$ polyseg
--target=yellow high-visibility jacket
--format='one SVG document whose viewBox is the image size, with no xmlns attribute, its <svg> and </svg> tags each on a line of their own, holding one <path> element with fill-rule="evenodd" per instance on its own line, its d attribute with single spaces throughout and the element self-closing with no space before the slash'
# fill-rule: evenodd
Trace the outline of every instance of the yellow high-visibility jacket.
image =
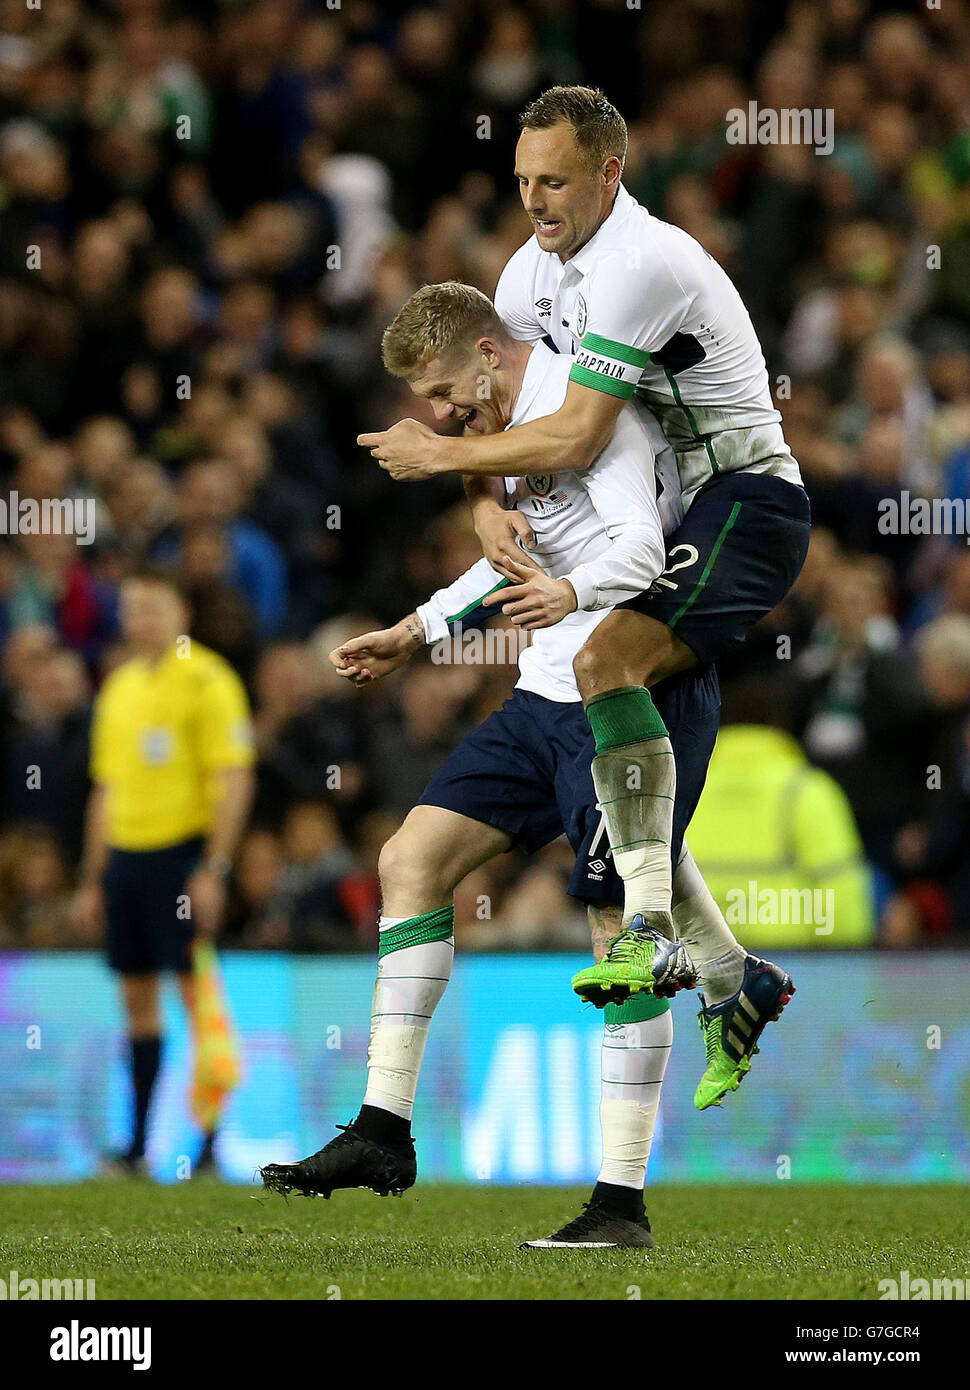
<svg viewBox="0 0 970 1390">
<path fill-rule="evenodd" d="M 864 946 L 873 942 L 876 926 L 871 880 L 851 808 L 839 785 L 825 772 L 810 765 L 796 740 L 782 731 L 764 726 L 736 725 L 720 730 L 702 798 L 686 835 L 690 849 L 735 936 L 749 949 L 787 945 L 798 948 Z"/>
</svg>

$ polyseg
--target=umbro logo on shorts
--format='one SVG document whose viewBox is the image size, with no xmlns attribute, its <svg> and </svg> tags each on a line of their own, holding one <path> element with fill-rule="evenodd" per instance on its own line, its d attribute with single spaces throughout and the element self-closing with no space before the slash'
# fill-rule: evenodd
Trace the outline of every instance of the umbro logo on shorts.
<svg viewBox="0 0 970 1390">
<path fill-rule="evenodd" d="M 606 867 L 606 865 L 604 861 L 600 859 L 590 861 L 589 865 L 589 869 L 597 874 L 602 874 Z"/>
</svg>

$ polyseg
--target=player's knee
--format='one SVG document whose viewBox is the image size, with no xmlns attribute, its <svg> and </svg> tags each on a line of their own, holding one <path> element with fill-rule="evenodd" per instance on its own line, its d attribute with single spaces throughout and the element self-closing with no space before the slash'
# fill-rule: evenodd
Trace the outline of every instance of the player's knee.
<svg viewBox="0 0 970 1390">
<path fill-rule="evenodd" d="M 421 895 L 437 887 L 435 866 L 429 861 L 426 842 L 422 837 L 410 832 L 406 825 L 385 843 L 379 855 L 378 870 L 383 896 L 413 893 Z"/>
<path fill-rule="evenodd" d="M 578 651 L 573 660 L 573 671 L 580 693 L 585 697 L 590 693 L 600 675 L 602 664 L 599 653 L 591 643 L 587 643 Z"/>
<path fill-rule="evenodd" d="M 386 891 L 397 886 L 400 880 L 413 873 L 415 865 L 415 848 L 410 842 L 410 837 L 399 831 L 386 841 L 380 852 L 378 862 L 378 872 L 382 888 Z"/>
<path fill-rule="evenodd" d="M 575 656 L 573 662 L 573 670 L 580 693 L 584 699 L 624 685 L 641 683 L 639 679 L 606 643 L 598 642 L 595 634 Z"/>
<path fill-rule="evenodd" d="M 593 633 L 574 658 L 573 670 L 581 696 L 587 701 L 595 695 L 628 686 L 638 685 L 648 687 L 688 666 L 694 660 L 689 650 L 677 641 L 666 627 L 658 623 L 639 625 L 634 631 L 622 626 L 616 630 L 607 622 Z"/>
</svg>

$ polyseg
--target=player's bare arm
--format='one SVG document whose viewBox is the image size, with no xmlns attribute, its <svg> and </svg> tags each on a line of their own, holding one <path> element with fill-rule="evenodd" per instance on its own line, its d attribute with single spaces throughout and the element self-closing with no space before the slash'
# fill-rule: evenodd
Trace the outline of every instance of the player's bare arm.
<svg viewBox="0 0 970 1390">
<path fill-rule="evenodd" d="M 329 653 L 329 658 L 338 675 L 360 687 L 382 678 L 408 661 L 415 651 L 426 644 L 426 635 L 419 616 L 413 612 L 390 628 L 367 633 L 346 642 Z"/>
<path fill-rule="evenodd" d="M 358 440 L 395 480 L 413 482 L 453 473 L 502 477 L 581 470 L 591 464 L 608 441 L 625 401 L 615 396 L 571 381 L 562 407 L 554 414 L 509 429 L 500 434 L 475 434 L 454 438 L 439 435 L 429 427 L 413 419 L 402 420 L 385 431 L 358 435 Z"/>
</svg>

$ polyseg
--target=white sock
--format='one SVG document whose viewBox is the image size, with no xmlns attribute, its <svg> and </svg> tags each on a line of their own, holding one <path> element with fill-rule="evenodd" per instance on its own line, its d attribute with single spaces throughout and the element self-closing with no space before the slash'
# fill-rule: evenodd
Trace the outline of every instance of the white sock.
<svg viewBox="0 0 970 1390">
<path fill-rule="evenodd" d="M 455 940 L 451 938 L 431 941 L 393 951 L 380 959 L 373 998 L 370 1043 L 368 1051 L 368 1078 L 364 1104 L 381 1108 L 406 1119 L 411 1117 L 431 1016 L 444 993 L 451 973 Z M 381 917 L 380 928 L 382 933 L 412 919 Z"/>
<path fill-rule="evenodd" d="M 648 925 L 657 928 L 672 940 L 675 936 L 671 915 L 671 856 L 672 818 L 676 779 L 674 756 L 669 739 L 665 736 L 596 754 L 591 767 L 598 804 L 605 819 L 615 867 L 624 884 L 623 930 L 627 930 L 636 914 L 642 914 Z"/>
<path fill-rule="evenodd" d="M 699 983 L 707 1005 L 716 1005 L 731 997 L 741 987 L 746 952 L 733 935 L 686 845 L 673 877 L 673 917 L 675 926 L 698 971 Z"/>
<path fill-rule="evenodd" d="M 601 1117 L 603 1140 L 603 1160 L 598 1181 L 636 1189 L 643 1188 L 659 1105 L 663 1078 L 670 1052 L 673 1034 L 673 1015 L 669 1009 L 656 1017 L 639 1022 L 606 1025 L 602 1054 L 602 1084 Z"/>
</svg>

